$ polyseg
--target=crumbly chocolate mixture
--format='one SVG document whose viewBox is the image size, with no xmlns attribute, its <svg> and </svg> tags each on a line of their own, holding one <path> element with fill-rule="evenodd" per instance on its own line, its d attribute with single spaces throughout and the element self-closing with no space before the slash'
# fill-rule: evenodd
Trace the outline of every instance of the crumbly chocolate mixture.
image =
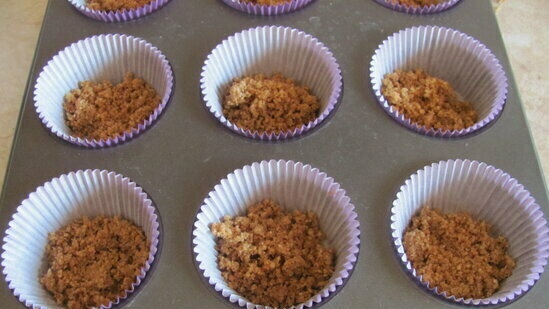
<svg viewBox="0 0 549 309">
<path fill-rule="evenodd" d="M 468 213 L 460 212 L 449 214 L 441 214 L 439 210 L 423 207 L 418 215 L 414 216 L 410 225 L 404 235 L 403 244 L 407 255 L 416 271 L 432 286 L 436 286 L 441 290 L 457 297 L 472 298 L 476 299 L 489 297 L 497 291 L 503 281 L 511 275 L 516 263 L 508 254 L 508 240 L 502 236 L 494 237 L 489 235 L 490 226 L 486 222 L 475 220 Z"/>
<path fill-rule="evenodd" d="M 320 110 L 320 104 L 317 98 L 311 94 L 308 88 L 296 85 L 294 81 L 279 74 L 274 74 L 271 78 L 259 74 L 240 78 L 234 79 L 230 85 L 224 99 L 223 106 L 223 115 L 231 122 L 243 129 L 253 131 L 278 133 L 291 130 L 303 126 L 317 118 Z"/>
<path fill-rule="evenodd" d="M 86 0 L 86 4 L 88 8 L 95 10 L 108 11 L 114 11 L 134 9 L 147 5 L 154 0 Z"/>
<path fill-rule="evenodd" d="M 241 0 L 242 2 L 246 2 L 255 4 L 264 5 L 278 5 L 291 2 L 293 0 Z"/>
<path fill-rule="evenodd" d="M 429 129 L 456 130 L 460 130 L 474 125 L 478 118 L 477 113 L 471 103 L 459 100 L 458 95 L 448 82 L 429 75 L 421 69 L 417 69 L 410 71 L 404 71 L 398 70 L 393 73 L 385 75 L 382 84 L 381 92 L 391 105 L 406 117 L 412 121 Z"/>
<path fill-rule="evenodd" d="M 84 81 L 79 84 L 79 89 L 74 89 L 64 97 L 65 122 L 74 136 L 82 138 L 101 140 L 115 137 L 136 127 L 147 119 L 159 105 L 161 100 L 152 86 L 140 78 L 136 78 L 132 73 L 127 73 L 122 82 L 113 86 L 109 81 L 98 82 Z"/>
<path fill-rule="evenodd" d="M 55 232 L 48 235 L 45 257 L 47 269 L 40 279 L 40 283 L 51 293 L 57 303 L 70 309 L 97 307 L 105 305 L 119 297 L 123 296 L 135 281 L 148 257 L 150 243 L 141 229 L 129 221 L 118 217 L 106 217 L 100 216 L 91 219 L 86 217 L 76 220 Z"/>
<path fill-rule="evenodd" d="M 273 200 L 264 200 L 248 208 L 247 216 L 233 217 L 224 217 L 222 222 L 212 224 L 211 230 L 217 238 L 218 266 L 224 278 L 230 287 L 255 304 L 267 305 L 280 308 L 286 308 L 303 302 L 309 299 L 325 287 L 334 271 L 335 263 L 335 253 L 321 244 L 326 237 L 320 229 L 317 215 L 311 212 L 285 212 Z"/>
<path fill-rule="evenodd" d="M 412 7 L 420 7 L 432 5 L 436 5 L 444 2 L 449 0 L 385 0 L 393 4 L 399 4 Z"/>
</svg>

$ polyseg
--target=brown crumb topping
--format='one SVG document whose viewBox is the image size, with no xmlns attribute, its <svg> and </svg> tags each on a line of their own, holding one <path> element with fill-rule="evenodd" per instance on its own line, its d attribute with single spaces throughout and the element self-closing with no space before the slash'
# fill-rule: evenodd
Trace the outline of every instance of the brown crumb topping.
<svg viewBox="0 0 549 309">
<path fill-rule="evenodd" d="M 502 236 L 494 237 L 489 235 L 490 224 L 480 220 L 474 220 L 467 212 L 458 212 L 450 214 L 441 214 L 439 210 L 423 207 L 418 215 L 414 216 L 410 225 L 404 235 L 403 244 L 407 255 L 418 274 L 423 276 L 424 280 L 444 291 L 451 295 L 458 297 L 479 299 L 489 297 L 498 290 L 503 280 L 509 277 L 515 267 L 515 261 L 508 254 L 508 240 Z"/>
<path fill-rule="evenodd" d="M 242 0 L 240 1 L 244 2 L 261 5 L 278 5 L 291 2 L 293 0 Z"/>
<path fill-rule="evenodd" d="M 55 232 L 48 235 L 45 257 L 47 269 L 40 279 L 40 283 L 51 293 L 57 303 L 70 309 L 98 307 L 109 303 L 124 295 L 126 290 L 130 289 L 148 258 L 150 243 L 141 229 L 129 221 L 118 217 L 107 217 L 99 216 L 92 219 L 85 217 L 76 220 Z"/>
<path fill-rule="evenodd" d="M 421 7 L 425 6 L 436 5 L 444 2 L 449 0 L 385 0 L 393 4 L 398 4 L 413 7 Z"/>
<path fill-rule="evenodd" d="M 260 74 L 251 76 L 234 79 L 230 85 L 224 99 L 223 106 L 223 115 L 231 122 L 243 129 L 253 131 L 278 133 L 291 130 L 303 126 L 317 118 L 320 110 L 320 104 L 317 98 L 311 94 L 308 88 L 296 85 L 294 81 L 279 74 L 275 74 L 270 77 Z"/>
<path fill-rule="evenodd" d="M 86 0 L 86 4 L 88 8 L 95 10 L 108 11 L 117 11 L 127 9 L 125 10 L 136 9 L 142 7 L 152 2 L 154 0 Z"/>
<path fill-rule="evenodd" d="M 227 284 L 241 295 L 253 303 L 281 308 L 286 308 L 306 301 L 326 286 L 334 271 L 335 263 L 335 254 L 333 250 L 325 248 L 321 243 L 326 237 L 320 229 L 317 215 L 311 212 L 285 212 L 273 200 L 264 200 L 248 208 L 247 215 L 232 218 L 227 216 L 219 223 L 211 224 L 211 230 L 217 238 L 218 266 Z"/>
<path fill-rule="evenodd" d="M 429 129 L 454 130 L 460 130 L 472 126 L 476 122 L 478 117 L 476 112 L 471 103 L 459 100 L 458 95 L 448 82 L 429 75 L 421 69 L 416 69 L 411 71 L 405 71 L 397 70 L 393 73 L 385 75 L 382 84 L 381 92 L 391 105 L 406 117 L 412 121 Z"/>
<path fill-rule="evenodd" d="M 86 81 L 79 83 L 79 88 L 73 90 L 64 97 L 65 122 L 75 137 L 101 140 L 115 137 L 136 127 L 147 119 L 159 105 L 161 100 L 152 86 L 140 78 L 136 78 L 132 73 L 127 73 L 121 83 L 114 85 L 107 81 L 99 82 Z"/>
</svg>

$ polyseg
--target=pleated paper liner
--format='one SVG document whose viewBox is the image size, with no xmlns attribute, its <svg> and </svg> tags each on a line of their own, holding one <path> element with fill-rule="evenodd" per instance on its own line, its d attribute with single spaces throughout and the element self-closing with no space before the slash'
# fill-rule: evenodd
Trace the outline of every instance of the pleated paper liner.
<svg viewBox="0 0 549 309">
<path fill-rule="evenodd" d="M 231 216 L 244 215 L 248 207 L 266 198 L 272 199 L 288 210 L 312 211 L 318 215 L 320 227 L 327 236 L 326 245 L 336 251 L 336 260 L 335 271 L 326 287 L 309 300 L 291 308 L 306 308 L 323 302 L 335 295 L 348 279 L 357 260 L 360 242 L 359 222 L 354 207 L 346 193 L 333 179 L 317 169 L 299 162 L 279 160 L 271 160 L 251 164 L 236 170 L 214 187 L 198 211 L 193 230 L 193 249 L 199 270 L 211 287 L 233 304 L 248 308 L 271 308 L 258 304 L 251 303 L 228 286 L 217 266 L 217 254 L 214 237 L 210 230 L 211 223 L 219 222 L 226 215 Z"/>
<path fill-rule="evenodd" d="M 122 34 L 106 34 L 89 37 L 72 44 L 61 51 L 49 61 L 40 74 L 35 85 L 34 96 L 35 106 L 38 114 L 44 125 L 55 135 L 69 142 L 80 146 L 91 147 L 104 147 L 117 145 L 136 137 L 147 129 L 160 115 L 167 105 L 173 90 L 174 77 L 170 64 L 161 51 L 142 39 Z M 134 73 L 136 77 L 142 78 L 154 88 L 161 99 L 159 106 L 154 110 L 152 114 L 136 127 L 115 137 L 106 139 L 87 139 L 73 136 L 65 122 L 63 104 L 63 97 L 73 89 L 77 89 L 80 82 L 88 80 L 98 82 L 107 80 L 114 84 L 122 80 L 126 73 L 130 72 Z"/>
<path fill-rule="evenodd" d="M 393 10 L 404 13 L 421 15 L 438 13 L 450 9 L 460 2 L 462 0 L 446 0 L 441 3 L 437 4 L 426 5 L 420 6 L 413 6 L 402 4 L 397 3 L 399 2 L 388 0 L 374 0 L 378 3 Z"/>
<path fill-rule="evenodd" d="M 105 22 L 123 22 L 128 21 L 139 18 L 152 13 L 166 5 L 170 0 L 153 0 L 149 3 L 141 7 L 134 9 L 127 9 L 115 11 L 96 10 L 88 8 L 86 4 L 86 0 L 68 0 L 78 11 L 87 16 L 91 18 Z"/>
<path fill-rule="evenodd" d="M 241 0 L 221 0 L 226 4 L 235 9 L 245 12 L 249 14 L 271 16 L 280 15 L 292 12 L 300 9 L 304 7 L 314 0 L 292 0 L 280 4 L 270 5 L 259 4 L 248 2 Z"/>
<path fill-rule="evenodd" d="M 436 26 L 420 26 L 405 29 L 391 35 L 376 50 L 371 62 L 370 75 L 373 90 L 382 108 L 396 121 L 409 129 L 424 135 L 449 138 L 465 136 L 479 131 L 498 119 L 504 107 L 507 93 L 507 78 L 499 61 L 487 47 L 477 40 L 465 34 L 453 29 Z M 422 69 L 429 74 L 447 81 L 464 101 L 471 102 L 478 115 L 478 121 L 473 125 L 461 130 L 436 130 L 427 128 L 411 121 L 391 106 L 385 97 L 381 94 L 382 81 L 385 75 L 400 70 L 408 71 L 414 69 Z"/>
<path fill-rule="evenodd" d="M 109 216 L 119 216 L 132 222 L 142 229 L 150 243 L 149 255 L 145 265 L 135 279 L 130 290 L 125 291 L 125 295 L 100 308 L 110 308 L 130 297 L 146 277 L 156 256 L 159 244 L 159 220 L 152 202 L 143 190 L 127 178 L 115 173 L 102 170 L 80 170 L 55 178 L 39 187 L 21 203 L 8 225 L 2 248 L 2 262 L 3 272 L 10 288 L 18 299 L 29 308 L 63 308 L 57 304 L 49 292 L 44 289 L 38 280 L 44 269 L 44 257 L 48 234 L 84 216 L 92 217 L 100 215 Z"/>
<path fill-rule="evenodd" d="M 334 111 L 342 93 L 342 77 L 340 69 L 334 57 L 327 47 L 312 36 L 296 29 L 279 26 L 263 26 L 242 31 L 227 38 L 213 50 L 206 60 L 201 73 L 201 87 L 204 100 L 207 108 L 218 121 L 235 133 L 254 139 L 276 141 L 300 136 L 308 132 L 323 122 Z M 314 95 L 318 97 L 320 102 L 320 114 L 315 120 L 293 130 L 278 133 L 250 131 L 240 128 L 224 117 L 222 103 L 224 95 L 232 79 L 260 73 L 267 75 L 278 73 L 295 80 L 297 84 L 308 87 Z"/>
<path fill-rule="evenodd" d="M 540 208 L 527 190 L 508 174 L 494 167 L 482 162 L 458 159 L 434 163 L 417 171 L 401 186 L 391 209 L 391 231 L 395 249 L 398 257 L 408 275 L 425 290 L 448 303 L 475 306 L 501 306 L 512 302 L 527 293 L 538 280 L 543 272 L 549 256 L 549 228 Z M 495 234 L 504 236 L 509 242 L 509 255 L 516 260 L 516 266 L 511 276 L 504 281 L 498 291 L 490 297 L 480 299 L 462 298 L 450 295 L 425 281 L 412 266 L 407 256 L 402 243 L 403 235 L 413 216 L 425 205 L 438 209 L 443 213 L 453 213 L 459 211 L 467 211 L 475 220 L 482 220 L 490 224 Z"/>
</svg>

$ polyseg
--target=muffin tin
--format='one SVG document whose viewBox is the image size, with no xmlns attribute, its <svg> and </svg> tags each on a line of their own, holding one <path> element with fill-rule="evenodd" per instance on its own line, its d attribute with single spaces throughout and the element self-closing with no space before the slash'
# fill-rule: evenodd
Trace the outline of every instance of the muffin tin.
<svg viewBox="0 0 549 309">
<path fill-rule="evenodd" d="M 361 232 L 360 252 L 353 273 L 337 295 L 321 304 L 323 308 L 401 307 L 420 308 L 452 307 L 418 288 L 405 274 L 393 249 L 390 231 L 390 207 L 400 186 L 414 171 L 434 162 L 456 158 L 476 160 L 496 167 L 511 175 L 531 193 L 547 218 L 549 213 L 547 193 L 490 1 L 462 1 L 445 12 L 427 15 L 414 15 L 394 11 L 371 0 L 354 0 L 340 1 L 316 0 L 296 12 L 270 17 L 245 14 L 216 0 L 200 1 L 172 1 L 154 13 L 126 23 L 105 23 L 83 16 L 67 1 L 49 1 L 17 128 L 0 204 L 0 228 L 4 234 L 17 206 L 40 185 L 62 174 L 85 169 L 105 169 L 126 176 L 143 188 L 154 201 L 162 221 L 163 240 L 159 249 L 162 253 L 136 294 L 121 306 L 132 308 L 229 308 L 233 306 L 209 286 L 197 269 L 192 250 L 192 229 L 197 211 L 212 188 L 233 171 L 261 160 L 280 159 L 302 162 L 323 171 L 341 185 L 356 208 Z M 205 107 L 200 88 L 200 74 L 207 56 L 224 39 L 242 30 L 265 25 L 293 27 L 314 36 L 332 52 L 340 67 L 343 77 L 343 90 L 337 110 L 314 131 L 295 139 L 278 142 L 258 141 L 230 132 L 214 118 Z M 107 148 L 89 149 L 71 144 L 52 134 L 41 122 L 34 108 L 32 92 L 39 73 L 51 58 L 66 46 L 90 36 L 110 33 L 120 33 L 142 38 L 156 47 L 166 56 L 174 71 L 175 85 L 171 100 L 160 117 L 146 132 L 123 144 Z M 419 25 L 436 25 L 456 29 L 473 37 L 487 46 L 500 61 L 509 79 L 506 105 L 499 118 L 488 127 L 473 135 L 456 139 L 428 137 L 408 130 L 393 120 L 378 104 L 369 79 L 369 64 L 376 49 L 388 36 L 405 28 Z M 543 275 L 528 293 L 506 308 L 545 308 L 549 302 L 549 276 Z M 0 303 L 3 308 L 18 308 L 22 306 L 3 279 L 0 284 Z"/>
</svg>

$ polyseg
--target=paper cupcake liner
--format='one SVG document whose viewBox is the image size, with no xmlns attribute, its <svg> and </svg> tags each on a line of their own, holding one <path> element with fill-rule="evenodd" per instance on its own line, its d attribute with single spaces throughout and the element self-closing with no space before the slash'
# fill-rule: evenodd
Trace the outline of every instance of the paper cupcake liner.
<svg viewBox="0 0 549 309">
<path fill-rule="evenodd" d="M 266 198 L 275 200 L 286 209 L 315 212 L 318 216 L 321 228 L 327 236 L 327 246 L 336 250 L 336 262 L 334 274 L 325 288 L 309 300 L 292 308 L 306 308 L 325 301 L 334 295 L 350 276 L 358 257 L 360 241 L 359 223 L 354 207 L 346 193 L 334 180 L 318 170 L 302 163 L 282 160 L 278 161 L 271 160 L 248 165 L 231 173 L 210 192 L 197 214 L 193 231 L 193 248 L 198 269 L 213 288 L 232 303 L 248 308 L 271 308 L 257 304 L 253 304 L 230 288 L 224 280 L 217 266 L 217 254 L 214 235 L 210 232 L 210 225 L 221 220 L 224 215 L 234 216 L 244 215 L 248 207 Z"/>
<path fill-rule="evenodd" d="M 158 118 L 167 105 L 172 93 L 174 80 L 172 69 L 167 59 L 158 49 L 142 39 L 121 34 L 108 34 L 89 37 L 72 44 L 64 49 L 51 59 L 40 74 L 35 85 L 34 96 L 36 110 L 42 122 L 52 133 L 69 142 L 78 145 L 88 147 L 103 147 L 116 145 L 131 139 L 143 132 Z M 64 95 L 79 87 L 79 82 L 90 80 L 98 82 L 108 80 L 114 83 L 120 82 L 129 71 L 151 84 L 161 98 L 160 104 L 147 119 L 136 127 L 113 138 L 100 140 L 79 138 L 71 135 L 71 131 L 67 126 L 64 118 L 63 101 Z"/>
<path fill-rule="evenodd" d="M 300 9 L 304 7 L 314 0 L 292 0 L 286 3 L 275 5 L 265 5 L 255 4 L 247 2 L 240 0 L 222 0 L 223 2 L 231 7 L 249 14 L 258 15 L 272 16 L 279 15 L 292 12 Z"/>
<path fill-rule="evenodd" d="M 378 3 L 393 10 L 404 13 L 421 15 L 438 13 L 449 9 L 456 5 L 456 4 L 462 0 L 448 0 L 442 3 L 435 5 L 431 5 L 418 7 L 414 7 L 400 4 L 394 4 L 389 0 L 374 0 Z"/>
<path fill-rule="evenodd" d="M 127 178 L 113 172 L 94 170 L 83 170 L 59 176 L 39 187 L 21 203 L 9 224 L 2 248 L 2 262 L 3 272 L 10 288 L 22 303 L 31 308 L 65 308 L 56 304 L 51 294 L 44 289 L 38 280 L 44 268 L 43 259 L 47 242 L 48 233 L 54 232 L 73 221 L 84 216 L 92 217 L 100 215 L 111 216 L 120 216 L 131 221 L 143 229 L 146 236 L 151 242 L 149 255 L 145 265 L 126 294 L 101 308 L 109 308 L 130 296 L 143 281 L 153 262 L 158 249 L 159 239 L 159 220 L 152 202 L 141 188 Z"/>
<path fill-rule="evenodd" d="M 433 295 L 454 304 L 499 306 L 507 304 L 524 295 L 539 279 L 549 256 L 549 229 L 540 208 L 527 190 L 508 174 L 484 163 L 466 160 L 450 160 L 435 163 L 416 172 L 401 186 L 391 209 L 391 232 L 396 252 L 406 271 L 418 284 Z M 465 211 L 471 214 L 473 218 L 485 221 L 491 225 L 494 232 L 507 238 L 509 242 L 509 253 L 516 261 L 516 267 L 510 277 L 505 280 L 499 290 L 490 297 L 481 299 L 459 298 L 440 291 L 426 281 L 413 269 L 402 244 L 402 237 L 414 214 L 426 204 L 438 209 L 445 213 L 453 213 L 459 211 Z"/>
<path fill-rule="evenodd" d="M 296 137 L 310 131 L 324 121 L 335 108 L 339 101 L 342 90 L 342 75 L 338 64 L 330 51 L 314 37 L 296 29 L 277 26 L 263 26 L 242 31 L 226 39 L 213 50 L 206 60 L 201 73 L 201 87 L 204 100 L 207 108 L 215 118 L 232 131 L 244 136 L 260 140 L 278 140 Z M 267 75 L 279 73 L 294 80 L 299 84 L 309 87 L 312 93 L 320 99 L 320 114 L 314 121 L 290 131 L 278 133 L 260 133 L 239 128 L 224 117 L 222 105 L 224 94 L 233 78 L 260 73 Z"/>
<path fill-rule="evenodd" d="M 438 137 L 461 137 L 478 131 L 485 127 L 498 118 L 504 107 L 507 93 L 507 79 L 504 71 L 498 60 L 488 48 L 474 38 L 453 29 L 435 26 L 422 26 L 404 29 L 392 35 L 381 44 L 376 51 L 371 62 L 370 71 L 371 82 L 376 96 L 383 109 L 395 120 L 406 127 L 421 134 Z M 403 70 L 410 70 L 421 68 L 429 74 L 449 82 L 460 96 L 471 103 L 478 113 L 479 119 L 473 126 L 460 130 L 440 130 L 428 129 L 411 121 L 392 107 L 381 93 L 382 81 L 385 75 L 398 69 Z"/>
<path fill-rule="evenodd" d="M 166 5 L 170 0 L 154 0 L 142 7 L 136 9 L 122 10 L 114 12 L 110 11 L 92 10 L 86 6 L 86 0 L 68 0 L 78 11 L 87 16 L 91 18 L 105 22 L 123 22 L 139 18 L 152 13 Z"/>
</svg>

